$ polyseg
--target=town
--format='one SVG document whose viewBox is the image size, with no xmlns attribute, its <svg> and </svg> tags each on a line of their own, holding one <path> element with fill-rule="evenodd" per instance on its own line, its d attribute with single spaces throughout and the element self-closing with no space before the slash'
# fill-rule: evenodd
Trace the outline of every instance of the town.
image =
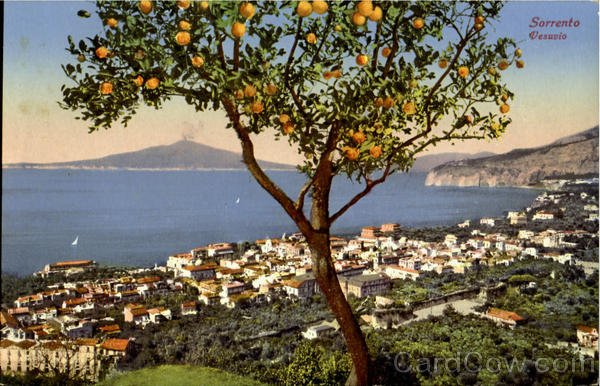
<svg viewBox="0 0 600 386">
<path fill-rule="evenodd" d="M 64 261 L 48 264 L 33 276 L 49 285 L 35 293 L 3 294 L 1 317 L 0 369 L 4 374 L 59 373 L 92 382 L 102 379 L 122 363 L 133 360 L 140 352 L 139 335 L 179 319 L 193 318 L 212 309 L 250 309 L 254 307 L 274 306 L 280 301 L 307 302 L 319 295 L 319 288 L 312 273 L 311 253 L 300 233 L 273 239 L 266 239 L 238 244 L 223 242 L 211 244 L 169 256 L 165 265 L 146 268 L 105 270 L 93 260 Z M 519 315 L 515 309 L 494 307 L 493 299 L 504 294 L 511 285 L 521 292 L 536 291 L 536 278 L 530 275 L 517 275 L 480 282 L 466 281 L 467 275 L 499 267 L 508 267 L 516 264 L 550 262 L 583 270 L 583 278 L 598 274 L 598 190 L 577 188 L 542 192 L 527 209 L 508 212 L 503 218 L 486 218 L 466 220 L 456 226 L 427 231 L 403 229 L 400 224 L 392 223 L 366 227 L 355 237 L 330 237 L 331 251 L 342 290 L 355 309 L 363 308 L 366 300 L 373 305 L 359 315 L 364 329 L 394 329 L 445 312 L 448 305 L 464 315 L 471 314 L 510 329 L 517 329 L 527 323 L 527 316 Z M 577 337 L 577 343 L 564 343 L 581 355 L 598 356 L 598 313 L 585 320 L 581 320 L 573 332 Z M 333 317 L 313 320 L 290 331 L 307 341 L 334 335 L 339 327 Z M 441 293 L 422 294 L 418 288 L 409 294 L 404 289 L 428 279 L 442 280 L 464 276 L 464 286 L 449 280 Z M 282 329 L 258 334 L 263 337 L 281 335 Z"/>
</svg>

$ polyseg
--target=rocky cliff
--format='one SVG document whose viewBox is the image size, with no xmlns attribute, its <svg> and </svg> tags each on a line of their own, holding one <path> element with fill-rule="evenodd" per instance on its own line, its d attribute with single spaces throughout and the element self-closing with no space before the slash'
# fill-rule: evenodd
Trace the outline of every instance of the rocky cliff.
<svg viewBox="0 0 600 386">
<path fill-rule="evenodd" d="M 599 161 L 598 134 L 598 126 L 580 133 L 560 139 L 548 145 L 536 148 L 524 149 L 517 149 L 504 154 L 476 159 L 448 162 L 431 170 L 426 179 L 426 185 L 445 186 L 518 186 L 534 185 L 545 179 L 560 178 L 573 178 L 593 175 L 598 176 Z"/>
</svg>

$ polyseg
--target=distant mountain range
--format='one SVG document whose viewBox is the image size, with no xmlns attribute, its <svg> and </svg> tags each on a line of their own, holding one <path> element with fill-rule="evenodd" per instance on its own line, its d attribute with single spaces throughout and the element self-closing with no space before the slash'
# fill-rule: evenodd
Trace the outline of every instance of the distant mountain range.
<svg viewBox="0 0 600 386">
<path fill-rule="evenodd" d="M 169 145 L 152 147 L 137 151 L 117 154 L 95 159 L 66 162 L 39 164 L 33 163 L 20 163 L 3 165 L 3 167 L 16 168 L 51 168 L 130 169 L 177 169 L 190 170 L 213 169 L 229 169 L 238 170 L 247 168 L 242 162 L 241 154 L 218 149 L 187 140 L 183 140 Z M 294 165 L 276 163 L 259 160 L 259 164 L 265 169 L 295 170 Z"/>
<path fill-rule="evenodd" d="M 480 152 L 475 154 L 454 152 L 448 152 L 446 153 L 442 153 L 422 156 L 415 159 L 413 166 L 410 170 L 412 172 L 427 172 L 439 165 L 452 161 L 471 159 L 493 156 L 496 153 L 488 152 Z"/>
<path fill-rule="evenodd" d="M 213 169 L 230 169 L 237 170 L 246 168 L 241 159 L 241 154 L 233 152 L 221 150 L 194 142 L 183 140 L 170 145 L 152 147 L 137 151 L 117 154 L 95 159 L 53 163 L 22 163 L 4 164 L 3 167 L 10 168 L 55 168 L 94 169 L 150 169 L 167 170 L 177 169 L 190 170 Z M 459 153 L 444 153 L 424 156 L 417 158 L 411 171 L 416 172 L 426 172 L 434 167 L 449 161 L 468 159 L 493 155 L 494 153 L 484 152 L 475 154 Z M 283 164 L 264 161 L 258 161 L 264 169 L 296 170 L 294 165 Z"/>
<path fill-rule="evenodd" d="M 562 138 L 546 146 L 526 149 L 516 149 L 504 154 L 468 160 L 454 161 L 443 164 L 432 169 L 427 176 L 426 185 L 447 186 L 524 186 L 537 184 L 545 179 L 572 178 L 598 176 L 599 165 L 598 126 L 577 134 Z"/>
</svg>

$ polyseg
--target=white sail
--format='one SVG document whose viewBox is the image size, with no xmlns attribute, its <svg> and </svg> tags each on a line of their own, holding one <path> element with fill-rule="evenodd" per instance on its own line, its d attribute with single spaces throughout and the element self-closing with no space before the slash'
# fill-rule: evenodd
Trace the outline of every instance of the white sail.
<svg viewBox="0 0 600 386">
<path fill-rule="evenodd" d="M 236 204 L 239 204 L 240 200 L 239 196 L 236 200 Z"/>
<path fill-rule="evenodd" d="M 77 235 L 75 240 L 72 242 L 72 246 L 77 246 L 78 242 L 78 238 L 79 236 Z"/>
</svg>

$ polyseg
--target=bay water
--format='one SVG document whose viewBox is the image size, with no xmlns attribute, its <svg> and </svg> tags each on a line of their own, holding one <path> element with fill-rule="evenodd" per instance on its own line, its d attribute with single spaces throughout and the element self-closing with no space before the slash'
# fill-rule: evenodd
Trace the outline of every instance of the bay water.
<svg viewBox="0 0 600 386">
<path fill-rule="evenodd" d="M 297 228 L 275 201 L 256 183 L 247 171 L 152 171 L 41 169 L 4 169 L 2 179 L 2 230 L 1 247 L 3 272 L 28 275 L 51 262 L 80 259 L 92 259 L 102 263 L 147 266 L 164 263 L 170 254 L 186 252 L 209 243 L 225 241 L 234 242 L 274 237 L 296 232 Z M 334 223 L 332 234 L 358 234 L 363 226 L 378 226 L 387 222 L 395 222 L 404 227 L 414 228 L 455 224 L 464 220 L 500 216 L 508 210 L 518 210 L 529 205 L 539 192 L 535 190 L 514 188 L 446 187 L 428 187 L 424 185 L 426 173 L 392 175 Z M 331 199 L 331 213 L 335 212 L 363 187 L 341 176 L 334 180 Z M 270 171 L 269 175 L 294 200 L 306 177 L 294 171 Z M 79 235 L 77 246 L 70 245 Z"/>
</svg>

